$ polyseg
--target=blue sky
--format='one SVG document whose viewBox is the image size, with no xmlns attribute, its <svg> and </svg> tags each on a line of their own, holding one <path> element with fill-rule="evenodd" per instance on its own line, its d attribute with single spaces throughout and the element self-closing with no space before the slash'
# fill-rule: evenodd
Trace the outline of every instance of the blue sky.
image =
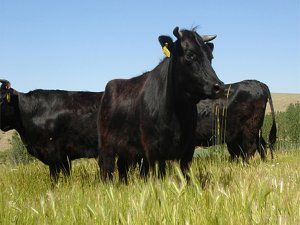
<svg viewBox="0 0 300 225">
<path fill-rule="evenodd" d="M 158 36 L 163 34 L 172 36 L 173 27 L 189 28 L 197 25 L 199 34 L 218 34 L 217 38 L 213 41 L 215 45 L 213 66 L 220 79 L 227 83 L 237 82 L 246 79 L 257 79 L 267 84 L 272 92 L 300 93 L 300 0 L 276 0 L 218 1 L 214 0 L 206 1 L 160 1 L 156 0 L 146 1 L 131 1 L 101 0 L 97 1 L 59 0 L 44 1 L 40 0 L 0 0 L 0 78 L 5 78 L 11 81 L 12 85 L 16 90 L 24 92 L 39 88 L 52 89 L 102 91 L 109 80 L 117 78 L 129 78 L 143 73 L 154 68 L 163 57 L 158 40 Z"/>
</svg>

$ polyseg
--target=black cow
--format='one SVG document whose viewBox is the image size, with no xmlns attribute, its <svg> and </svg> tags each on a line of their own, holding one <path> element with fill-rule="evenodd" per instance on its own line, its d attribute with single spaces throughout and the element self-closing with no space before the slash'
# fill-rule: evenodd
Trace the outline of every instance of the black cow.
<svg viewBox="0 0 300 225">
<path fill-rule="evenodd" d="M 118 167 L 120 179 L 127 182 L 127 172 L 130 164 L 143 158 L 147 166 L 143 166 L 145 176 L 148 172 L 149 166 L 153 169 L 157 161 L 160 165 L 160 175 L 165 176 L 164 160 L 180 160 L 180 164 L 183 174 L 188 169 L 192 159 L 195 147 L 194 140 L 197 118 L 197 110 L 196 105 L 200 99 L 216 97 L 223 89 L 223 84 L 218 78 L 211 65 L 213 43 L 206 43 L 217 36 L 199 36 L 195 30 L 180 30 L 176 27 L 173 32 L 177 39 L 174 43 L 170 36 L 160 36 L 159 41 L 163 48 L 167 57 L 160 62 L 158 66 L 151 71 L 130 79 L 118 79 L 110 81 L 106 86 L 101 103 L 98 122 L 99 126 L 98 132 L 100 137 L 101 149 L 99 156 L 99 163 L 102 179 L 112 179 L 116 155 L 118 159 Z"/>
<path fill-rule="evenodd" d="M 217 144 L 226 143 L 232 159 L 239 157 L 246 161 L 258 150 L 262 159 L 265 160 L 266 156 L 265 153 L 266 143 L 261 135 L 261 130 L 264 120 L 266 105 L 269 100 L 273 122 L 269 136 L 270 149 L 272 158 L 273 158 L 273 150 L 276 139 L 276 130 L 275 115 L 271 95 L 268 86 L 261 82 L 254 80 L 245 80 L 243 81 L 226 85 L 225 95 L 219 99 L 213 100 L 209 99 L 200 101 L 197 106 L 198 112 L 196 135 L 196 145 L 201 146 L 209 146 Z"/>
<path fill-rule="evenodd" d="M 70 175 L 71 160 L 81 158 L 96 158 L 98 155 L 97 119 L 98 107 L 103 92 L 82 92 L 55 90 L 36 90 L 25 93 L 18 92 L 10 87 L 10 83 L 5 80 L 0 80 L 2 84 L 1 89 L 1 130 L 6 131 L 13 129 L 17 130 L 29 153 L 37 158 L 49 166 L 51 179 L 56 182 L 61 170 L 67 175 Z"/>
</svg>

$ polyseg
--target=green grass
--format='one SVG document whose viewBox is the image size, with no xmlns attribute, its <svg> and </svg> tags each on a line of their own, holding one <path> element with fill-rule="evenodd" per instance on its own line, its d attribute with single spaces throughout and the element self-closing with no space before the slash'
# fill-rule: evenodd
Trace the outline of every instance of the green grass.
<svg viewBox="0 0 300 225">
<path fill-rule="evenodd" d="M 176 162 L 168 165 L 166 178 L 162 180 L 151 177 L 145 183 L 138 175 L 138 171 L 134 169 L 130 170 L 129 185 L 119 184 L 116 173 L 113 183 L 104 183 L 98 180 L 98 167 L 95 160 L 80 160 L 75 162 L 71 178 L 67 179 L 61 178 L 56 186 L 52 186 L 50 181 L 47 167 L 41 163 L 37 161 L 24 165 L 0 165 L 0 224 L 300 224 L 300 150 L 276 151 L 276 157 L 274 161 L 261 162 L 258 156 L 252 160 L 249 165 L 228 162 L 226 154 L 206 154 L 200 158 L 195 158 L 192 165 L 190 174 L 191 180 L 188 185 L 183 178 Z"/>
</svg>

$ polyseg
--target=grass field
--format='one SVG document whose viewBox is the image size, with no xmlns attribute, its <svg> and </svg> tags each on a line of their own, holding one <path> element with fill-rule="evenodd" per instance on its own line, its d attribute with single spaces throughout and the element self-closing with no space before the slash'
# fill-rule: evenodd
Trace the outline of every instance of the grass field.
<svg viewBox="0 0 300 225">
<path fill-rule="evenodd" d="M 38 161 L 29 164 L 13 167 L 6 165 L 0 165 L 0 199 L 0 224 L 7 224 L 300 224 L 300 169 L 299 165 L 300 151 L 295 149 L 287 151 L 276 151 L 276 157 L 273 161 L 261 162 L 258 157 L 253 159 L 249 165 L 227 161 L 227 151 L 216 154 L 213 150 L 204 157 L 194 159 L 191 169 L 191 180 L 188 185 L 181 174 L 177 164 L 168 165 L 167 176 L 163 181 L 152 177 L 146 182 L 139 178 L 137 170 L 130 170 L 129 185 L 120 184 L 116 179 L 111 183 L 104 183 L 98 180 L 98 167 L 95 160 L 83 160 L 75 161 L 72 176 L 68 179 L 61 178 L 58 184 L 53 186 L 50 181 L 47 167 Z"/>
</svg>

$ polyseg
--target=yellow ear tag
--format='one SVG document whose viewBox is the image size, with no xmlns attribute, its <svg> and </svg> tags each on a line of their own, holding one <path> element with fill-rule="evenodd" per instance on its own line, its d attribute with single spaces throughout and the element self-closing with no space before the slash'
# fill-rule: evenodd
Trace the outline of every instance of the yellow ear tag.
<svg viewBox="0 0 300 225">
<path fill-rule="evenodd" d="M 8 103 L 10 103 L 11 99 L 10 93 L 7 93 L 6 98 Z"/>
<path fill-rule="evenodd" d="M 168 49 L 168 43 L 165 43 L 164 47 L 162 48 L 163 52 L 166 57 L 170 57 L 170 51 Z"/>
</svg>

